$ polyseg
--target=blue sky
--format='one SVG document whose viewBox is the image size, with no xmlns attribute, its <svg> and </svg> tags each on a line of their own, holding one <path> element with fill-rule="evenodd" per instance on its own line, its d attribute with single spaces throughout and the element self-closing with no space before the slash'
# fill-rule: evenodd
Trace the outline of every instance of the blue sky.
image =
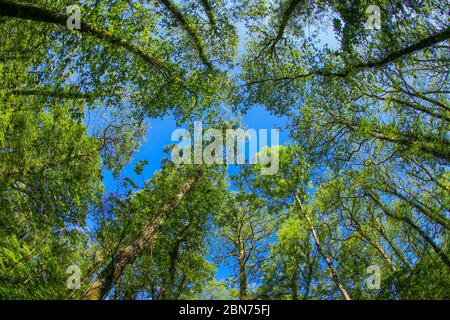
<svg viewBox="0 0 450 320">
<path fill-rule="evenodd" d="M 161 159 L 166 156 L 163 151 L 165 146 L 172 144 L 171 137 L 172 132 L 178 128 L 173 117 L 167 117 L 163 119 L 149 119 L 150 127 L 147 133 L 146 142 L 141 146 L 140 150 L 133 158 L 130 164 L 125 167 L 121 174 L 122 178 L 128 177 L 140 186 L 148 179 L 160 168 Z M 280 128 L 280 145 L 286 144 L 289 135 L 285 129 L 287 122 L 287 118 L 281 118 L 271 114 L 261 106 L 256 105 L 248 111 L 241 121 L 244 128 L 261 129 L 267 129 Z M 339 44 L 330 25 L 321 25 L 322 30 L 319 34 L 319 38 L 323 44 L 327 44 L 331 48 L 336 48 Z M 247 37 L 246 30 L 243 24 L 237 24 L 237 30 L 239 38 L 238 53 L 238 59 L 245 54 L 245 45 Z M 104 182 L 106 191 L 115 191 L 118 186 L 118 181 L 114 179 L 109 171 L 104 170 Z M 143 174 L 139 177 L 134 174 L 133 170 L 136 164 L 142 160 L 146 160 L 150 163 L 144 167 Z M 235 75 L 241 71 L 237 68 L 233 72 Z M 229 173 L 236 172 L 231 167 Z"/>
<path fill-rule="evenodd" d="M 165 147 L 176 142 L 171 141 L 171 136 L 173 131 L 178 128 L 175 120 L 171 116 L 163 119 L 150 119 L 150 127 L 147 132 L 146 141 L 141 147 L 139 152 L 135 155 L 130 163 L 123 169 L 119 178 L 115 179 L 109 170 L 103 169 L 104 178 L 103 180 L 106 192 L 115 192 L 120 190 L 120 179 L 126 177 L 130 178 L 137 184 L 142 187 L 145 181 L 152 177 L 153 173 L 160 169 L 160 164 L 162 159 L 167 156 L 164 152 Z M 243 116 L 242 123 L 244 128 L 251 128 L 256 130 L 263 129 L 268 129 L 268 144 L 271 145 L 270 129 L 280 128 L 279 144 L 282 145 L 288 141 L 288 134 L 285 128 L 288 119 L 273 116 L 261 106 L 254 106 L 247 114 Z M 229 267 L 219 266 L 216 276 L 216 280 L 223 280 L 230 276 L 232 271 Z M 146 159 L 148 162 L 140 176 L 136 175 L 133 170 L 138 162 Z M 238 173 L 236 166 L 230 166 L 228 171 L 230 175 Z"/>
<path fill-rule="evenodd" d="M 139 187 L 143 186 L 145 181 L 151 178 L 155 171 L 160 170 L 160 164 L 162 159 L 167 156 L 164 152 L 164 147 L 178 142 L 171 141 L 172 132 L 178 128 L 177 124 L 173 117 L 166 117 L 163 119 L 149 119 L 150 128 L 148 130 L 145 141 L 138 152 L 133 156 L 132 160 L 122 171 L 118 179 L 115 179 L 109 171 L 105 169 L 103 172 L 104 176 L 103 180 L 106 192 L 116 192 L 120 190 L 120 180 L 124 178 L 131 178 Z M 270 129 L 278 128 L 280 131 L 279 144 L 284 146 L 288 141 L 288 133 L 286 127 L 288 119 L 271 114 L 262 106 L 254 105 L 242 118 L 242 127 L 246 129 L 267 129 L 270 142 Z M 337 47 L 337 41 L 330 27 L 320 32 L 320 39 L 323 44 L 327 44 L 331 48 Z M 238 51 L 238 57 L 241 57 L 245 52 L 246 29 L 242 25 L 237 25 L 240 41 Z M 216 275 L 216 280 L 225 280 L 231 273 L 231 269 L 223 266 L 218 266 L 218 271 Z M 133 170 L 138 162 L 143 160 L 149 161 L 141 175 L 137 176 Z M 236 166 L 230 166 L 228 170 L 229 174 L 232 175 L 237 173 Z M 239 72 L 239 67 L 232 71 L 235 74 Z"/>
<path fill-rule="evenodd" d="M 168 145 L 178 143 L 175 141 L 171 141 L 172 132 L 178 128 L 175 120 L 171 116 L 163 119 L 149 119 L 150 125 L 146 137 L 146 141 L 141 147 L 139 152 L 133 156 L 132 160 L 122 171 L 119 179 L 115 179 L 107 169 L 103 171 L 104 177 L 103 181 L 107 192 L 114 192 L 119 188 L 120 178 L 127 177 L 131 179 L 141 187 L 145 181 L 152 177 L 153 173 L 160 169 L 160 164 L 162 159 L 167 156 L 164 152 L 164 148 Z M 242 123 L 244 128 L 251 128 L 256 130 L 263 129 L 268 129 L 268 137 L 270 142 L 270 129 L 280 129 L 280 145 L 285 144 L 288 139 L 288 132 L 284 129 L 287 123 L 287 119 L 274 116 L 269 113 L 261 106 L 253 106 L 243 118 Z M 144 168 L 143 172 L 139 177 L 132 171 L 138 162 L 146 159 L 148 163 Z M 232 166 L 229 171 L 231 175 L 235 171 Z"/>
</svg>

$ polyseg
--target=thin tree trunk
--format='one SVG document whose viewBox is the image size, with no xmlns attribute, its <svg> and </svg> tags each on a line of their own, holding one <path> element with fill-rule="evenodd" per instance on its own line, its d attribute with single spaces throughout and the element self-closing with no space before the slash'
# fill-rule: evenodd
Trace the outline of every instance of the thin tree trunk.
<svg viewBox="0 0 450 320">
<path fill-rule="evenodd" d="M 272 52 L 274 51 L 277 44 L 277 43 L 283 39 L 284 32 L 298 5 L 305 2 L 304 0 L 290 0 L 286 8 L 282 14 L 280 21 L 280 22 L 277 29 L 276 36 L 273 40 L 271 47 Z"/>
<path fill-rule="evenodd" d="M 375 240 L 371 238 L 366 235 L 367 236 L 364 236 L 367 240 L 379 253 L 384 261 L 388 264 L 392 271 L 396 272 L 396 268 L 391 259 L 384 249 L 380 243 Z"/>
<path fill-rule="evenodd" d="M 385 214 L 393 219 L 404 222 L 410 226 L 413 229 L 428 243 L 449 269 L 450 269 L 450 259 L 442 249 L 434 242 L 432 238 L 426 234 L 426 232 L 421 229 L 416 223 L 407 216 L 399 216 L 392 212 L 387 208 L 378 200 L 370 193 L 366 192 L 366 195 L 370 197 L 380 208 Z"/>
<path fill-rule="evenodd" d="M 402 262 L 407 268 L 410 268 L 411 266 L 409 262 L 400 251 L 398 247 L 395 244 L 389 237 L 384 229 L 381 225 L 378 225 L 377 229 L 380 233 L 381 235 L 393 250 L 396 255 Z"/>
<path fill-rule="evenodd" d="M 306 284 L 305 292 L 303 296 L 303 300 L 307 300 L 309 297 L 309 295 L 311 287 L 312 278 L 314 263 L 314 261 L 309 265 L 308 270 L 308 275 L 306 279 L 305 278 Z"/>
<path fill-rule="evenodd" d="M 297 195 L 295 195 L 296 200 L 300 209 L 301 214 L 304 216 L 308 223 L 310 230 L 313 235 L 319 255 L 325 260 L 331 272 L 332 278 L 333 281 L 341 293 L 345 300 L 351 300 L 350 296 L 341 282 L 338 275 L 337 271 L 334 266 L 331 258 L 326 255 L 322 249 L 321 243 L 312 221 L 304 209 L 301 201 Z"/>
<path fill-rule="evenodd" d="M 214 11 L 209 0 L 200 0 L 206 14 L 207 14 L 209 22 L 211 26 L 214 31 L 217 31 L 217 24 L 215 16 Z"/>
<path fill-rule="evenodd" d="M 241 252 L 241 256 L 239 258 L 239 287 L 240 291 L 239 294 L 240 300 L 248 300 L 247 277 L 245 263 L 245 257 Z"/>
<path fill-rule="evenodd" d="M 373 247 L 378 251 L 381 257 L 388 265 L 391 269 L 391 270 L 395 272 L 396 268 L 393 263 L 392 260 L 386 252 L 380 243 L 366 232 L 364 231 L 363 227 L 357 219 L 350 210 L 346 208 L 349 214 L 351 220 L 354 224 L 354 225 L 357 229 L 357 231 L 360 235 L 362 237 Z"/>
</svg>

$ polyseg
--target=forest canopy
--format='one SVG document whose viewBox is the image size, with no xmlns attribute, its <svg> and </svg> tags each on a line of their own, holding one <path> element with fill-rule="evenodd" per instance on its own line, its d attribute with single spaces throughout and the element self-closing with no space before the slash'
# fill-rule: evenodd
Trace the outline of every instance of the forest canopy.
<svg viewBox="0 0 450 320">
<path fill-rule="evenodd" d="M 334 299 L 450 299 L 450 86 L 450 6 L 446 0 L 177 0 L 0 0 L 0 299 L 242 299 L 305 300 Z M 170 157 L 175 145 L 167 145 L 158 169 L 141 184 L 122 174 L 143 147 L 153 119 L 174 119 L 179 127 L 190 129 L 199 121 L 220 133 L 244 127 L 243 116 L 257 106 L 274 117 L 286 119 L 287 140 L 258 152 L 257 159 L 277 159 L 276 173 L 264 174 L 266 162 L 237 163 L 232 170 L 226 161 L 177 163 Z M 151 159 L 137 162 L 133 172 L 140 177 Z M 104 174 L 110 172 L 121 188 L 112 188 Z M 268 120 L 265 129 L 275 129 Z"/>
</svg>

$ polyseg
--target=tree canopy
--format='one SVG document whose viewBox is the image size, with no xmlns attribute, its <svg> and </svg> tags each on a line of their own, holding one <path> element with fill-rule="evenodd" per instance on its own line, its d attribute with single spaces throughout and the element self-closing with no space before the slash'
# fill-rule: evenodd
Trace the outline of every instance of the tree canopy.
<svg viewBox="0 0 450 320">
<path fill-rule="evenodd" d="M 108 0 L 104 1 L 32 0 L 0 0 L 0 299 L 367 299 L 450 299 L 450 103 L 450 25 L 448 1 L 436 0 L 315 0 L 177 0 Z M 159 169 L 141 185 L 120 174 L 140 151 L 153 119 L 173 117 L 180 127 L 193 128 L 196 120 L 224 134 L 227 129 L 243 127 L 242 117 L 256 105 L 287 121 L 288 138 L 279 146 L 263 149 L 256 157 L 278 153 L 276 173 L 262 174 L 263 162 L 240 164 L 232 171 L 227 163 L 179 164 L 169 157 L 174 145 L 168 145 Z M 113 191 L 104 181 L 105 172 L 110 172 L 122 187 Z M 368 23 L 374 16 L 369 7 L 380 11 L 379 28 Z M 148 159 L 137 163 L 135 173 L 141 176 Z M 72 19 L 79 19 L 80 25 L 68 28 Z M 73 269 L 81 274 L 74 283 Z"/>
</svg>

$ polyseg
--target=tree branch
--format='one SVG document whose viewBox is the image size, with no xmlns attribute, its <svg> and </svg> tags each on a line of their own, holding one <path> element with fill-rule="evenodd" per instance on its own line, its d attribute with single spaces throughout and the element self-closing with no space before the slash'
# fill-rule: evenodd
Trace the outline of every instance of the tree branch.
<svg viewBox="0 0 450 320">
<path fill-rule="evenodd" d="M 203 41 L 197 33 L 197 29 L 195 25 L 191 22 L 184 16 L 179 8 L 175 3 L 170 0 L 159 0 L 160 3 L 173 15 L 175 19 L 187 33 L 193 42 L 196 49 L 203 64 L 210 70 L 214 69 L 206 54 L 206 50 L 205 45 Z"/>
<path fill-rule="evenodd" d="M 59 25 L 66 27 L 68 16 L 33 6 L 15 3 L 7 0 L 0 0 L 0 16 L 34 21 Z M 81 22 L 81 29 L 74 29 L 74 31 L 90 35 L 106 42 L 113 46 L 120 47 L 133 54 L 139 57 L 144 61 L 153 66 L 167 81 L 170 79 L 164 64 L 156 58 L 149 55 L 141 49 L 126 40 L 120 38 L 104 30 L 97 29 L 89 24 Z"/>
</svg>

